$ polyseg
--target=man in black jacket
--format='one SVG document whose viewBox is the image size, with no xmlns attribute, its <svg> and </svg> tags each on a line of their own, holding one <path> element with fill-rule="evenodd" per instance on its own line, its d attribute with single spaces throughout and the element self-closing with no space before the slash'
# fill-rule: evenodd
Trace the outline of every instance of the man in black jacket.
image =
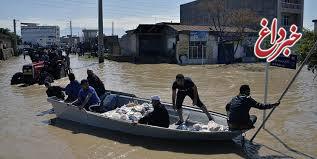
<svg viewBox="0 0 317 159">
<path fill-rule="evenodd" d="M 65 96 L 63 92 L 64 90 L 65 89 L 59 86 L 50 86 L 52 85 L 48 82 L 45 82 L 45 87 L 47 88 L 46 93 L 48 97 L 54 97 L 54 96 L 58 98 L 59 99 L 64 100 L 65 98 Z"/>
<path fill-rule="evenodd" d="M 199 97 L 197 87 L 192 80 L 188 77 L 184 77 L 184 75 L 180 74 L 178 74 L 172 86 L 172 98 L 173 108 L 176 109 L 177 112 L 179 117 L 179 121 L 175 124 L 178 125 L 179 125 L 183 123 L 184 122 L 182 112 L 183 112 L 182 109 L 183 102 L 186 96 L 188 96 L 192 99 L 193 103 L 194 106 L 198 106 L 207 116 L 209 120 L 209 121 L 213 120 L 212 116 L 211 116 L 206 107 L 201 101 Z"/>
<path fill-rule="evenodd" d="M 261 110 L 270 109 L 274 107 L 279 106 L 280 102 L 273 104 L 265 104 L 259 103 L 253 99 L 250 95 L 250 89 L 248 85 L 242 85 L 240 88 L 240 94 L 232 99 L 226 106 L 226 110 L 228 115 L 228 123 L 230 130 L 238 130 L 249 129 L 254 128 L 253 124 L 256 122 L 257 118 L 255 115 L 249 115 L 249 112 L 252 106 L 253 107 Z"/>
<path fill-rule="evenodd" d="M 160 97 L 158 96 L 153 96 L 151 97 L 152 101 L 152 104 L 154 108 L 154 111 L 148 114 L 139 120 L 138 123 L 142 124 L 146 124 L 156 126 L 168 128 L 170 123 L 169 119 L 169 115 L 167 110 L 166 109 L 160 102 Z"/>
<path fill-rule="evenodd" d="M 88 74 L 87 78 L 89 85 L 94 88 L 97 93 L 98 96 L 101 97 L 106 93 L 105 87 L 103 83 L 97 75 L 96 74 L 95 75 L 93 71 L 88 69 L 87 72 L 87 76 Z"/>
</svg>

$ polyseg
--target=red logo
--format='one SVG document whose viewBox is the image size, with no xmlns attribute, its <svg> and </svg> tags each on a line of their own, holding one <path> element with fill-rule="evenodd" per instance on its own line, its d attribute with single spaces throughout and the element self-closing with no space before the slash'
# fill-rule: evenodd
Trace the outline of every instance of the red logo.
<svg viewBox="0 0 317 159">
<path fill-rule="evenodd" d="M 267 62 L 271 62 L 275 60 L 282 52 L 284 56 L 289 57 L 291 53 L 290 47 L 292 47 L 301 39 L 302 35 L 301 33 L 297 33 L 298 27 L 295 25 L 291 25 L 290 30 L 291 34 L 288 39 L 286 39 L 287 35 L 287 31 L 283 27 L 279 28 L 278 32 L 277 31 L 277 20 L 278 19 L 274 18 L 271 25 L 271 30 L 268 26 L 268 21 L 266 18 L 262 18 L 260 25 L 262 26 L 262 28 L 259 33 L 259 36 L 256 42 L 254 49 L 255 56 L 261 59 L 267 59 Z M 261 48 L 261 45 L 264 39 L 268 37 L 268 36 L 272 36 L 270 38 L 270 44 L 272 45 L 270 48 L 264 49 Z M 278 38 L 277 39 L 277 34 L 278 34 Z"/>
</svg>

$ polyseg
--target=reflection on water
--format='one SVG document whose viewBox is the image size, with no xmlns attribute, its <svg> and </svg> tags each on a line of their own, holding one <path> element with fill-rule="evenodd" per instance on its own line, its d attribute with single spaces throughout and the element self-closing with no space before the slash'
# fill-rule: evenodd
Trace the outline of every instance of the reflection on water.
<svg viewBox="0 0 317 159">
<path fill-rule="evenodd" d="M 120 133 L 72 123 L 65 121 L 58 120 L 52 125 L 48 125 L 50 119 L 55 117 L 50 112 L 51 107 L 46 100 L 45 87 L 37 85 L 26 87 L 10 86 L 10 80 L 13 74 L 21 70 L 23 64 L 31 62 L 18 57 L 0 63 L 0 101 L 1 105 L 0 114 L 0 158 L 126 158 L 189 158 L 243 158 L 247 157 L 254 158 L 267 157 L 292 158 L 309 158 L 317 155 L 317 97 L 317 84 L 313 80 L 313 75 L 307 71 L 302 72 L 279 107 L 265 126 L 271 132 L 261 131 L 256 139 L 256 145 L 246 144 L 246 155 L 238 142 L 237 143 L 203 142 L 195 143 L 168 141 L 138 137 Z M 252 64 L 193 66 L 182 66 L 166 64 L 148 65 L 138 65 L 127 63 L 120 63 L 107 61 L 99 66 L 96 59 L 78 58 L 72 55 L 71 60 L 72 69 L 79 81 L 86 77 L 87 68 L 92 69 L 104 82 L 107 89 L 132 93 L 138 96 L 147 98 L 152 95 L 160 95 L 163 101 L 171 102 L 171 86 L 176 74 L 181 73 L 191 77 L 196 84 L 202 100 L 209 109 L 219 112 L 224 113 L 224 106 L 232 97 L 238 93 L 238 89 L 241 84 L 250 84 L 253 97 L 262 102 L 264 89 L 264 66 L 259 64 Z M 269 101 L 275 102 L 287 84 L 294 71 L 280 68 L 271 68 L 270 74 Z M 55 81 L 55 85 L 65 86 L 68 82 L 67 78 Z M 252 110 L 251 113 L 259 116 L 258 127 L 262 117 L 262 111 Z M 246 139 L 253 135 L 254 130 L 247 133 Z M 191 104 L 191 100 L 186 99 L 186 104 Z"/>
</svg>

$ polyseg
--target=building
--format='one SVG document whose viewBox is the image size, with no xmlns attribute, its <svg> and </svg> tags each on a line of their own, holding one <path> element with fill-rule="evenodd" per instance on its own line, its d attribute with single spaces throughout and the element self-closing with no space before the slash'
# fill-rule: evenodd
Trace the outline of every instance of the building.
<svg viewBox="0 0 317 159">
<path fill-rule="evenodd" d="M 182 25 L 178 23 L 161 23 L 157 24 L 140 24 L 135 30 L 127 31 L 127 34 L 122 37 L 120 43 L 122 54 L 140 58 L 150 58 L 158 60 L 163 58 L 170 59 L 164 62 L 175 62 L 179 64 L 204 64 L 227 63 L 232 63 L 238 59 L 242 61 L 249 61 L 252 57 L 254 60 L 253 47 L 254 46 L 248 45 L 247 40 L 238 45 L 234 43 L 227 43 L 222 45 L 218 45 L 218 33 L 210 29 L 210 26 L 204 26 Z M 254 30 L 246 29 L 246 33 L 250 39 L 254 41 L 257 34 Z M 230 27 L 226 27 L 224 32 L 231 33 L 236 32 L 235 28 Z M 237 51 L 235 53 L 235 46 L 237 47 Z"/>
<path fill-rule="evenodd" d="M 84 37 L 84 42 L 86 42 L 91 43 L 93 40 L 94 42 L 97 36 L 98 30 L 92 29 L 83 29 L 82 31 L 84 36 L 83 39 Z"/>
<path fill-rule="evenodd" d="M 303 20 L 304 0 L 245 0 L 225 0 L 225 9 L 229 12 L 230 10 L 241 9 L 250 9 L 256 13 L 259 17 L 263 18 L 263 17 L 267 18 L 271 21 L 274 17 L 278 19 L 278 24 L 283 27 L 288 28 L 293 24 L 296 24 L 301 30 L 303 27 Z M 211 25 L 212 23 L 210 16 L 213 16 L 209 11 L 212 6 L 209 5 L 212 0 L 197 0 L 192 2 L 180 5 L 180 21 L 182 25 Z"/>
<path fill-rule="evenodd" d="M 317 35 L 317 19 L 316 19 L 312 21 L 314 24 L 314 31 Z"/>
<path fill-rule="evenodd" d="M 62 36 L 60 39 L 60 44 L 63 46 L 70 46 L 71 42 L 73 46 L 76 46 L 79 42 L 80 44 L 80 37 L 76 36 L 72 36 L 72 38 L 70 38 L 70 35 L 66 35 L 68 36 Z"/>
<path fill-rule="evenodd" d="M 0 60 L 6 60 L 14 55 L 14 48 L 13 50 L 14 45 L 14 41 L 11 36 L 7 35 L 8 34 L 1 33 L 1 30 L 0 33 Z"/>
<path fill-rule="evenodd" d="M 120 50 L 120 48 L 119 39 L 117 35 L 113 36 L 104 36 L 104 46 L 107 53 L 113 56 L 119 56 L 121 55 Z"/>
<path fill-rule="evenodd" d="M 121 37 L 119 42 L 120 44 L 121 55 L 126 56 L 130 56 L 134 57 L 138 56 L 138 52 L 136 47 L 137 38 L 135 33 L 133 32 L 136 30 L 130 30 L 126 31 L 126 34 L 125 34 Z"/>
<path fill-rule="evenodd" d="M 45 47 L 56 45 L 59 45 L 60 43 L 60 30 L 59 26 L 39 26 L 38 24 L 32 23 L 21 23 L 21 31 L 22 43 L 30 43 L 34 45 L 39 45 Z"/>
</svg>

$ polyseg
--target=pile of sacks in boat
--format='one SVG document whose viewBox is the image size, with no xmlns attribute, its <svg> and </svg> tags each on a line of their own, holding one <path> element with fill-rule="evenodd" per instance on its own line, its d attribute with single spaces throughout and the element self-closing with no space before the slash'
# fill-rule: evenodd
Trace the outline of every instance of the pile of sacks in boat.
<svg viewBox="0 0 317 159">
<path fill-rule="evenodd" d="M 184 130 L 194 131 L 205 132 L 211 132 L 220 131 L 218 132 L 224 131 L 228 131 L 229 129 L 228 127 L 223 125 L 217 124 L 217 123 L 213 121 L 209 121 L 209 123 L 207 125 L 200 123 L 195 124 L 191 127 L 190 128 L 185 125 L 186 124 L 181 124 L 181 125 L 177 127 L 177 129 Z"/>
<path fill-rule="evenodd" d="M 148 103 L 139 104 L 135 103 L 129 103 L 125 105 L 123 105 L 123 106 L 107 112 L 102 114 L 102 116 L 108 117 L 110 118 L 119 120 L 119 119 L 133 122 L 138 121 L 147 114 L 153 111 L 154 109 L 152 105 Z"/>
</svg>

